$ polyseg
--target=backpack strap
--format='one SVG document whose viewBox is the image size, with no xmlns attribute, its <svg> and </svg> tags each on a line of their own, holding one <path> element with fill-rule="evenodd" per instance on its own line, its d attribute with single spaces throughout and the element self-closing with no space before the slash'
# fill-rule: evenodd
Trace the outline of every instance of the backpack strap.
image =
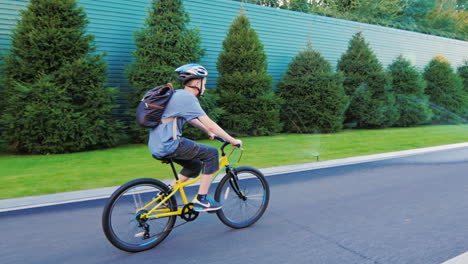
<svg viewBox="0 0 468 264">
<path fill-rule="evenodd" d="M 177 117 L 171 117 L 161 120 L 162 125 L 163 124 L 169 122 L 173 120 L 173 140 L 176 140 L 177 138 Z"/>
<path fill-rule="evenodd" d="M 173 127 L 173 140 L 176 140 L 177 138 L 177 117 L 171 117 L 161 120 L 162 125 L 163 124 L 171 121 L 174 120 Z M 172 83 L 167 83 L 167 87 L 171 89 L 172 90 L 174 90 Z"/>
</svg>

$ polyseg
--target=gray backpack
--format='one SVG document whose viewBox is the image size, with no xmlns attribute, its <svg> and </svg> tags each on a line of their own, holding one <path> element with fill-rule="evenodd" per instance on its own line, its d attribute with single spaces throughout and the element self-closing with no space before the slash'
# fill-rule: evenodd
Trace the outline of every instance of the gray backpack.
<svg viewBox="0 0 468 264">
<path fill-rule="evenodd" d="M 160 124 L 162 115 L 168 102 L 169 102 L 174 92 L 172 84 L 168 82 L 167 86 L 158 86 L 146 92 L 138 106 L 136 112 L 136 120 L 138 124 L 146 128 L 155 128 Z"/>
</svg>

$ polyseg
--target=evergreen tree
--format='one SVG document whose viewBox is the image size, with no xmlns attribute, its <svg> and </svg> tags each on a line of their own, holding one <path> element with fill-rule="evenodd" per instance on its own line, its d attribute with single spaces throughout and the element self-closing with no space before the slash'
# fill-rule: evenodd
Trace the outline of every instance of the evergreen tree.
<svg viewBox="0 0 468 264">
<path fill-rule="evenodd" d="M 344 73 L 344 86 L 346 94 L 350 97 L 350 105 L 346 112 L 346 117 L 345 122 L 356 122 L 359 128 L 378 128 L 390 126 L 397 120 L 399 115 L 395 105 L 395 97 L 391 88 L 391 78 L 384 70 L 377 58 L 364 39 L 360 31 L 350 40 L 347 52 L 343 54 L 337 65 L 338 71 Z"/>
<path fill-rule="evenodd" d="M 12 151 L 26 153 L 60 153 L 80 151 L 116 145 L 118 123 L 111 119 L 115 92 L 103 86 L 106 81 L 106 65 L 103 61 L 103 55 L 91 55 L 95 50 L 93 43 L 94 37 L 85 33 L 87 22 L 83 9 L 77 7 L 74 0 L 32 0 L 25 10 L 21 11 L 21 19 L 13 32 L 11 49 L 4 62 L 4 75 L 2 79 L 5 99 L 4 109 L 1 119 L 4 131 L 3 135 Z"/>
<path fill-rule="evenodd" d="M 277 97 L 272 93 L 271 84 L 272 78 L 267 73 L 267 62 L 263 47 L 255 31 L 251 27 L 248 19 L 243 13 L 236 18 L 231 26 L 223 43 L 223 49 L 219 56 L 217 65 L 220 75 L 218 79 L 218 86 L 220 97 L 219 105 L 225 112 L 220 121 L 223 127 L 237 135 L 268 135 L 279 131 L 281 128 L 279 121 L 279 107 Z"/>
<path fill-rule="evenodd" d="M 339 131 L 342 127 L 344 115 L 344 110 L 348 100 L 342 84 L 343 80 L 341 76 L 332 72 L 330 63 L 323 58 L 318 51 L 313 50 L 310 41 L 307 49 L 301 52 L 295 57 L 289 65 L 286 73 L 283 78 L 278 84 L 277 94 L 281 98 L 283 102 L 281 106 L 281 120 L 284 125 L 284 131 L 296 133 L 333 132 Z"/>
<path fill-rule="evenodd" d="M 220 97 L 215 93 L 215 89 L 206 89 L 203 97 L 199 99 L 201 107 L 212 120 L 216 122 L 218 121 L 223 112 L 220 106 L 219 108 L 217 103 Z M 198 128 L 192 126 L 187 122 L 183 129 L 183 136 L 192 139 L 207 139 L 207 134 L 203 131 Z"/>
<path fill-rule="evenodd" d="M 408 1 L 403 7 L 402 16 L 396 20 L 398 21 L 412 26 L 416 29 L 418 25 L 422 25 L 427 16 L 436 5 L 436 0 L 412 0 L 414 1 Z"/>
<path fill-rule="evenodd" d="M 360 0 L 358 1 L 353 1 L 352 9 L 352 13 L 360 17 L 364 18 L 365 21 L 374 22 L 383 18 L 388 21 L 393 20 L 400 17 L 407 1 L 405 0 Z"/>
<path fill-rule="evenodd" d="M 426 93 L 429 97 L 435 115 L 433 120 L 442 123 L 454 123 L 465 122 L 464 118 L 468 117 L 468 100 L 467 95 L 463 90 L 463 84 L 462 80 L 453 70 L 453 69 L 447 60 L 441 56 L 435 56 L 424 69 L 424 77 L 428 85 L 426 89 Z"/>
<path fill-rule="evenodd" d="M 5 90 L 3 86 L 2 80 L 4 79 L 3 73 L 4 71 L 4 67 L 3 63 L 4 61 L 4 57 L 0 50 L 0 98 L 3 98 L 1 99 L 0 100 L 0 119 L 1 117 L 1 113 L 2 113 L 5 106 L 5 100 L 4 100 L 6 96 L 5 94 Z M 2 130 L 1 125 L 1 121 L 0 123 L 0 135 Z M 2 141 L 1 138 L 0 141 Z"/>
<path fill-rule="evenodd" d="M 461 78 L 463 82 L 463 85 L 465 93 L 468 93 L 468 60 L 464 61 L 464 64 L 459 67 L 458 66 L 457 72 L 458 74 Z"/>
<path fill-rule="evenodd" d="M 429 106 L 428 98 L 424 94 L 426 84 L 421 75 L 413 65 L 402 56 L 400 56 L 387 68 L 392 77 L 392 86 L 396 95 L 396 107 L 399 109 L 400 117 L 393 126 L 412 126 L 428 122 L 432 119 L 432 112 Z"/>
<path fill-rule="evenodd" d="M 309 12 L 312 6 L 308 1 L 309 0 L 291 0 L 289 5 L 289 9 L 295 11 L 297 11 L 307 13 Z"/>
<path fill-rule="evenodd" d="M 203 52 L 200 45 L 199 30 L 186 28 L 189 21 L 189 15 L 184 11 L 182 0 L 153 0 L 152 5 L 147 18 L 143 27 L 140 31 L 135 32 L 135 39 L 136 49 L 133 53 L 134 61 L 129 65 L 128 72 L 129 83 L 134 89 L 129 98 L 130 107 L 129 114 L 132 120 L 134 120 L 135 112 L 137 106 L 146 91 L 158 85 L 164 85 L 169 82 L 177 82 L 177 75 L 174 70 L 178 67 L 185 64 L 199 61 Z M 145 142 L 148 136 L 148 130 L 140 127 L 134 122 L 132 122 L 130 127 L 132 139 L 136 142 Z"/>
<path fill-rule="evenodd" d="M 340 12 L 348 12 L 353 9 L 357 2 L 352 0 L 323 0 L 323 4 L 322 5 L 333 8 L 334 9 Z"/>
<path fill-rule="evenodd" d="M 249 3 L 265 6 L 272 7 L 279 7 L 279 5 L 280 5 L 278 0 L 235 0 L 237 1 Z"/>
</svg>

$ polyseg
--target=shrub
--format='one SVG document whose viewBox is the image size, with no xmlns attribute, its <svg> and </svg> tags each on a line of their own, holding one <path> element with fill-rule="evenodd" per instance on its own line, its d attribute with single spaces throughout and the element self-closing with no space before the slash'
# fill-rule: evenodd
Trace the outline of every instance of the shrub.
<svg viewBox="0 0 468 264">
<path fill-rule="evenodd" d="M 267 65 L 266 56 L 264 52 L 263 47 L 255 31 L 251 27 L 248 19 L 243 13 L 236 18 L 231 26 L 223 43 L 223 49 L 218 58 L 218 70 L 220 74 L 218 81 L 218 86 L 220 97 L 219 103 L 224 112 L 220 120 L 221 125 L 230 132 L 236 135 L 269 135 L 279 131 L 281 128 L 279 121 L 279 102 L 277 97 L 272 93 L 271 86 L 272 77 L 266 73 Z"/>
<path fill-rule="evenodd" d="M 128 66 L 127 73 L 130 85 L 135 89 L 129 95 L 129 114 L 131 122 L 130 127 L 131 139 L 136 142 L 146 142 L 148 135 L 147 129 L 140 127 L 134 121 L 136 108 L 145 92 L 153 87 L 171 82 L 177 85 L 177 75 L 174 70 L 181 65 L 198 61 L 203 54 L 200 44 L 199 30 L 194 29 L 190 29 L 186 26 L 189 21 L 189 16 L 184 10 L 183 5 L 181 0 L 153 0 L 151 8 L 144 24 L 143 28 L 135 33 L 135 38 L 136 50 L 132 53 L 135 60 Z"/>
<path fill-rule="evenodd" d="M 426 94 L 429 96 L 432 107 L 433 106 L 435 115 L 433 121 L 441 123 L 454 123 L 464 122 L 463 118 L 467 116 L 468 108 L 468 99 L 466 94 L 463 90 L 463 83 L 461 78 L 456 74 L 454 72 L 448 61 L 443 56 L 435 56 L 424 69 L 424 77 L 427 82 Z"/>
<path fill-rule="evenodd" d="M 342 77 L 332 72 L 330 63 L 323 58 L 318 51 L 313 50 L 310 42 L 307 49 L 301 52 L 295 57 L 289 65 L 286 73 L 282 79 L 278 84 L 277 94 L 282 99 L 281 112 L 281 120 L 284 125 L 284 132 L 302 133 L 325 132 L 335 132 L 341 130 L 344 117 L 344 109 L 349 98 L 345 95 Z"/>
<path fill-rule="evenodd" d="M 295 11 L 303 12 L 306 13 L 310 11 L 312 5 L 310 4 L 308 0 L 291 0 L 289 5 L 289 9 Z"/>
<path fill-rule="evenodd" d="M 237 1 L 249 3 L 265 6 L 272 7 L 279 7 L 280 4 L 278 0 L 234 0 Z"/>
<path fill-rule="evenodd" d="M 464 61 L 464 64 L 459 67 L 458 66 L 457 72 L 458 74 L 461 78 L 463 82 L 463 85 L 465 93 L 468 93 L 468 60 Z"/>
<path fill-rule="evenodd" d="M 114 106 L 115 90 L 104 87 L 106 80 L 106 65 L 103 61 L 103 55 L 91 55 L 95 50 L 92 42 L 94 37 L 84 32 L 87 22 L 82 8 L 77 8 L 74 0 L 33 0 L 25 10 L 21 11 L 21 19 L 12 35 L 12 47 L 5 59 L 3 80 L 5 101 L 3 114 L 1 120 L 4 129 L 3 134 L 12 151 L 30 153 L 59 153 L 72 152 L 112 146 L 116 144 L 118 123 L 111 118 Z"/>
<path fill-rule="evenodd" d="M 359 128 L 380 128 L 393 125 L 399 116 L 398 111 L 395 106 L 395 98 L 391 86 L 391 79 L 389 75 L 383 71 L 383 67 L 362 36 L 361 32 L 357 32 L 350 41 L 347 52 L 343 54 L 337 65 L 337 70 L 344 74 L 344 86 L 346 94 L 350 97 L 350 103 L 346 113 L 346 117 L 345 122 L 356 122 Z"/>
<path fill-rule="evenodd" d="M 432 119 L 432 112 L 429 106 L 428 98 L 424 94 L 426 84 L 420 73 L 417 70 L 409 61 L 400 56 L 387 68 L 392 77 L 392 86 L 396 94 L 396 106 L 399 111 L 400 115 L 394 126 L 403 126 L 401 127 L 413 126 L 428 122 Z"/>
<path fill-rule="evenodd" d="M 221 108 L 217 104 L 218 99 L 219 101 L 219 96 L 216 94 L 214 89 L 207 89 L 205 92 L 203 97 L 199 99 L 201 107 L 206 113 L 213 121 L 217 122 L 223 112 Z M 183 129 L 183 136 L 192 139 L 207 139 L 207 134 L 203 131 L 198 128 L 192 126 L 187 123 Z"/>
</svg>

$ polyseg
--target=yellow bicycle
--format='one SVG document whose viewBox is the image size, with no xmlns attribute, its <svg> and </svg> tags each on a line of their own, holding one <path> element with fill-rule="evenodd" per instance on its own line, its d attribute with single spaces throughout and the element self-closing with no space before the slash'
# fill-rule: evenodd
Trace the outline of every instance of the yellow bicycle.
<svg viewBox="0 0 468 264">
<path fill-rule="evenodd" d="M 184 188 L 199 181 L 201 177 L 181 183 L 178 178 L 177 172 L 171 159 L 164 161 L 170 164 L 177 183 L 171 189 L 163 182 L 150 178 L 142 178 L 131 181 L 121 186 L 111 195 L 104 208 L 102 219 L 102 227 L 107 238 L 113 245 L 122 250 L 130 252 L 139 252 L 155 247 L 165 239 L 174 228 L 177 216 L 186 221 L 182 224 L 193 221 L 198 217 L 199 213 L 193 210 L 193 205 L 187 198 Z M 263 215 L 268 205 L 270 193 L 268 183 L 264 176 L 259 170 L 249 167 L 234 168 L 223 149 L 230 143 L 221 138 L 214 137 L 224 143 L 221 148 L 220 170 L 214 174 L 212 181 L 216 178 L 219 173 L 225 173 L 216 188 L 214 198 L 222 204 L 223 208 L 215 212 L 222 223 L 232 228 L 244 228 L 252 225 Z M 235 148 L 232 153 L 235 162 L 241 149 Z M 178 192 L 184 204 L 178 205 L 175 196 Z"/>
</svg>

